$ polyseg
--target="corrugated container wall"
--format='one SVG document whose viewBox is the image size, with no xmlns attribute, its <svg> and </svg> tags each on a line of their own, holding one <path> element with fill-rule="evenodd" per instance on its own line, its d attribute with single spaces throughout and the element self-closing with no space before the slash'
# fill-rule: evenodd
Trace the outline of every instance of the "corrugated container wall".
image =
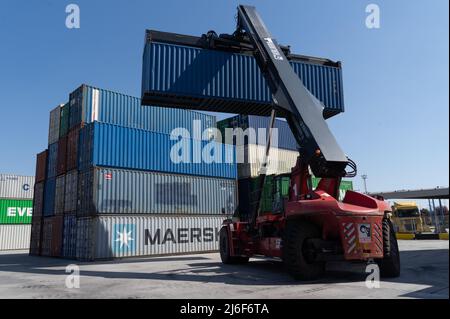
<svg viewBox="0 0 450 319">
<path fill-rule="evenodd" d="M 58 145 L 57 166 L 56 171 L 56 175 L 61 175 L 66 173 L 67 153 L 67 136 L 66 136 L 59 138 Z"/>
<path fill-rule="evenodd" d="M 49 145 L 57 142 L 59 138 L 60 118 L 60 112 L 63 105 L 59 105 L 50 112 L 49 124 L 48 143 Z"/>
<path fill-rule="evenodd" d="M 237 193 L 235 180 L 211 178 L 198 176 L 176 175 L 151 172 L 101 168 L 96 168 L 80 173 L 79 192 L 79 205 L 77 215 L 87 215 L 95 213 L 102 214 L 157 214 L 214 215 L 233 214 L 236 206 Z"/>
<path fill-rule="evenodd" d="M 236 166 L 234 159 L 236 149 L 231 145 L 221 144 L 214 141 L 201 141 L 189 139 L 171 140 L 171 135 L 95 122 L 83 128 L 80 134 L 79 157 L 79 170 L 86 170 L 93 166 L 97 166 L 144 170 L 157 171 L 179 174 L 195 175 L 235 179 L 237 175 Z M 215 149 L 215 158 L 201 155 L 210 153 L 205 151 L 208 145 Z M 175 144 L 182 147 L 179 150 Z M 209 159 L 213 162 L 208 163 Z M 177 163 L 178 160 L 183 162 Z"/>
<path fill-rule="evenodd" d="M 76 251 L 77 223 L 77 219 L 75 214 L 68 214 L 64 216 L 63 235 L 62 252 L 62 256 L 66 258 L 76 258 Z"/>
<path fill-rule="evenodd" d="M 63 216 L 54 216 L 52 217 L 44 218 L 42 236 L 42 252 L 41 250 L 43 256 L 52 256 L 57 257 L 61 255 L 62 248 L 63 224 Z"/>
<path fill-rule="evenodd" d="M 252 109 L 254 115 L 270 116 L 271 102 L 271 92 L 253 56 L 187 46 L 154 42 L 147 40 L 143 57 L 142 98 L 145 104 L 152 104 L 156 101 L 190 106 L 198 109 L 231 113 L 239 113 L 243 106 L 248 110 Z M 325 105 L 325 116 L 328 117 L 344 111 L 341 67 L 317 64 L 309 62 L 292 60 L 290 63 L 296 73 L 310 92 Z M 172 98 L 171 103 L 166 98 Z"/>
<path fill-rule="evenodd" d="M 38 217 L 40 218 L 34 220 L 31 225 L 30 252 L 29 250 L 30 255 L 40 255 L 41 251 L 41 241 L 43 221 L 41 217 Z"/>
<path fill-rule="evenodd" d="M 80 128 L 74 128 L 68 133 L 67 148 L 67 158 L 66 167 L 67 171 L 69 171 L 77 168 L 78 164 L 78 148 L 79 136 Z"/>
<path fill-rule="evenodd" d="M 35 178 L 34 176 L 25 176 L 10 174 L 0 174 L 0 198 L 28 199 L 32 199 L 33 198 Z"/>
<path fill-rule="evenodd" d="M 261 164 L 264 158 L 265 150 L 265 146 L 252 144 L 236 147 L 236 156 L 238 163 L 238 178 L 243 178 L 254 177 L 258 176 L 261 168 Z M 267 175 L 290 173 L 292 168 L 295 166 L 299 153 L 295 151 L 272 148 L 271 147 L 269 155 L 269 164 L 267 168 Z"/>
<path fill-rule="evenodd" d="M 31 225 L 0 225 L 0 250 L 10 250 L 29 249 L 30 243 Z"/>
<path fill-rule="evenodd" d="M 218 251 L 219 233 L 224 217 L 174 217 L 152 216 L 102 216 L 94 218 L 79 218 L 77 224 L 77 259 L 85 260 L 106 259 L 117 257 L 124 257 L 191 253 L 213 251 Z"/>
<path fill-rule="evenodd" d="M 216 117 L 214 116 L 192 111 L 148 106 L 142 108 L 140 98 L 139 98 L 102 89 L 95 88 L 87 85 L 83 85 L 70 95 L 70 126 L 71 128 L 81 124 L 91 123 L 95 121 L 146 130 L 169 134 L 174 129 L 180 127 L 192 132 L 194 120 L 200 121 L 202 130 L 215 127 L 216 125 Z"/>
<path fill-rule="evenodd" d="M 31 223 L 33 207 L 33 200 L 15 199 L 0 199 L 0 224 L 29 224 Z"/>
<path fill-rule="evenodd" d="M 47 178 L 51 178 L 56 176 L 57 172 L 57 168 L 58 148 L 58 142 L 49 145 L 48 150 L 48 154 L 47 173 Z"/>
<path fill-rule="evenodd" d="M 43 182 L 46 178 L 47 170 L 48 150 L 46 150 L 36 155 L 36 166 L 35 181 L 36 183 L 41 182 Z"/>
<path fill-rule="evenodd" d="M 232 142 L 225 139 L 227 133 L 226 128 L 240 128 L 249 135 L 242 136 L 245 137 L 240 139 L 238 137 L 233 139 L 233 145 L 239 145 L 254 144 L 265 145 L 267 140 L 268 133 L 268 129 L 270 122 L 270 118 L 268 117 L 248 115 L 239 115 L 222 120 L 217 123 L 217 126 L 221 133 L 222 141 L 227 143 Z M 276 119 L 274 125 L 274 129 L 276 129 L 276 134 L 272 134 L 271 146 L 277 148 L 298 151 L 298 145 L 286 120 Z"/>
<path fill-rule="evenodd" d="M 65 189 L 65 175 L 61 175 L 56 178 L 55 194 L 54 215 L 62 215 L 64 212 Z"/>
<path fill-rule="evenodd" d="M 66 174 L 65 187 L 64 210 L 65 213 L 71 213 L 76 212 L 77 208 L 78 184 L 78 171 L 76 170 L 72 170 Z"/>
<path fill-rule="evenodd" d="M 56 178 L 54 177 L 46 180 L 45 184 L 44 193 L 44 199 L 43 216 L 50 216 L 54 215 L 55 200 L 56 182 Z"/>
<path fill-rule="evenodd" d="M 60 123 L 59 136 L 60 138 L 66 136 L 68 132 L 69 128 L 69 115 L 70 105 L 71 104 L 67 103 L 61 108 L 60 115 Z"/>
<path fill-rule="evenodd" d="M 36 183 L 34 188 L 33 209 L 33 216 L 41 216 L 43 215 L 44 195 L 44 186 L 45 182 L 39 182 L 41 183 Z"/>
</svg>

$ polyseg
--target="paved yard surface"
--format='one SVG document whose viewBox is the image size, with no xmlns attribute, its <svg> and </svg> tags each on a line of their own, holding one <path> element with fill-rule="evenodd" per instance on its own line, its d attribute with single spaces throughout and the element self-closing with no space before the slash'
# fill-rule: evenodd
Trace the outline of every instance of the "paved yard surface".
<svg viewBox="0 0 450 319">
<path fill-rule="evenodd" d="M 295 282 L 283 270 L 281 262 L 274 260 L 254 259 L 247 265 L 236 266 L 222 265 L 218 254 L 208 254 L 152 258 L 138 258 L 92 263 L 78 263 L 81 272 L 80 289 L 66 289 L 66 266 L 74 262 L 60 259 L 28 256 L 25 251 L 0 252 L 0 298 L 239 298 L 449 298 L 449 241 L 427 240 L 425 241 L 400 241 L 402 264 L 402 274 L 399 278 L 381 282 L 378 289 L 368 289 L 365 284 L 364 266 L 354 265 L 330 264 L 326 275 L 322 280 L 310 282 Z"/>
</svg>

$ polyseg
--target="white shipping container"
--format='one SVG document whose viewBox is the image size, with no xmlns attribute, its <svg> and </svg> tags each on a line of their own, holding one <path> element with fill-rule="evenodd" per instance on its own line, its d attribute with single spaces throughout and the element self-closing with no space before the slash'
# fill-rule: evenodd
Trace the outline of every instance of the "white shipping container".
<svg viewBox="0 0 450 319">
<path fill-rule="evenodd" d="M 238 164 L 238 178 L 258 177 L 265 154 L 265 145 L 248 144 L 250 145 L 240 146 L 236 146 L 236 156 Z M 292 169 L 295 165 L 300 152 L 276 148 L 270 148 L 269 157 L 269 162 L 266 175 L 290 173 Z"/>
<path fill-rule="evenodd" d="M 48 143 L 49 145 L 54 143 L 58 141 L 59 139 L 60 119 L 60 114 L 63 103 L 55 108 L 50 112 L 49 125 Z"/>
<path fill-rule="evenodd" d="M 0 250 L 14 250 L 29 249 L 30 245 L 31 225 L 29 224 L 16 224 L 12 225 L 0 225 Z"/>
<path fill-rule="evenodd" d="M 17 199 L 33 199 L 34 192 L 35 176 L 24 176 L 12 174 L 0 174 L 0 198 Z"/>
<path fill-rule="evenodd" d="M 219 247 L 219 232 L 223 221 L 228 216 L 161 216 L 152 215 L 138 216 L 134 215 L 106 216 L 102 215 L 94 218 L 80 218 L 77 222 L 77 237 L 76 258 L 83 260 L 91 260 L 138 256 L 163 255 L 217 251 Z"/>
</svg>

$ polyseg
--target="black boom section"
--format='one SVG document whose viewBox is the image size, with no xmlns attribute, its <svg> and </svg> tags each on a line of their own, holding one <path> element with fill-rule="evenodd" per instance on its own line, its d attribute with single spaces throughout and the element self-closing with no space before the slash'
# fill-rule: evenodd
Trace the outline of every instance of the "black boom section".
<svg viewBox="0 0 450 319">
<path fill-rule="evenodd" d="M 254 7 L 239 5 L 238 10 L 238 19 L 237 36 L 248 37 L 255 47 L 254 56 L 272 92 L 274 107 L 278 114 L 284 115 L 299 145 L 303 160 L 310 165 L 315 177 L 344 177 L 348 160 L 332 134 L 322 115 L 323 106 L 305 87 L 293 70 L 278 43 L 271 35 Z"/>
</svg>

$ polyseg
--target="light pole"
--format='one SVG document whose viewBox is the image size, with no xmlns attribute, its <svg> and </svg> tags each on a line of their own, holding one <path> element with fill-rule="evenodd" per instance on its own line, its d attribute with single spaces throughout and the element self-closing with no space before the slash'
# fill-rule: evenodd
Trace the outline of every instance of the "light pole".
<svg viewBox="0 0 450 319">
<path fill-rule="evenodd" d="M 366 181 L 368 177 L 366 174 L 361 175 L 362 178 L 364 183 L 364 189 L 366 195 L 368 193 L 367 189 L 367 185 Z"/>
</svg>

